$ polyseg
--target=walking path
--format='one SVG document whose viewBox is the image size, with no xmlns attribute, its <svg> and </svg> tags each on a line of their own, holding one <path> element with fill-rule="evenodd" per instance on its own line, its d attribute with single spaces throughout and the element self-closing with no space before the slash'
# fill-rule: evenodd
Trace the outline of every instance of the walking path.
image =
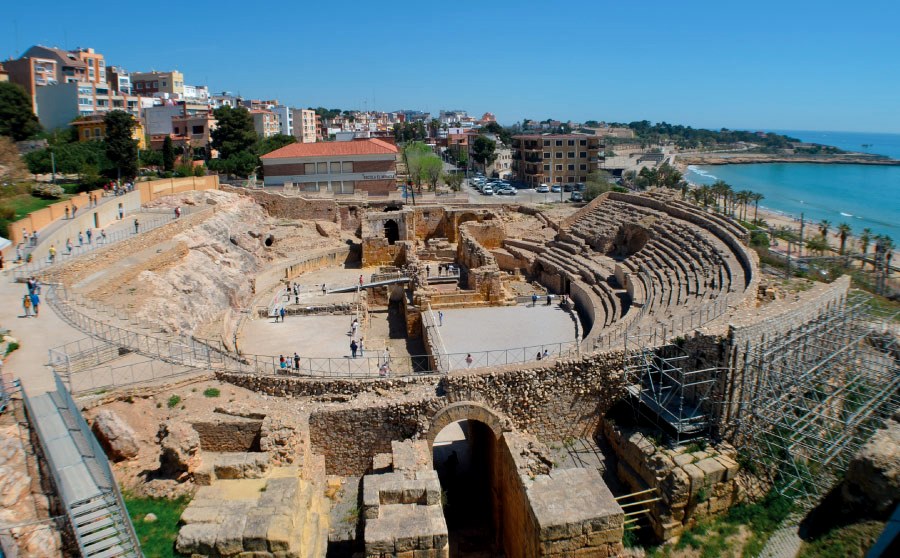
<svg viewBox="0 0 900 558">
<path fill-rule="evenodd" d="M 798 533 L 798 525 L 794 524 L 785 524 L 772 535 L 760 553 L 758 558 L 795 558 L 800 550 L 802 541 Z"/>
</svg>

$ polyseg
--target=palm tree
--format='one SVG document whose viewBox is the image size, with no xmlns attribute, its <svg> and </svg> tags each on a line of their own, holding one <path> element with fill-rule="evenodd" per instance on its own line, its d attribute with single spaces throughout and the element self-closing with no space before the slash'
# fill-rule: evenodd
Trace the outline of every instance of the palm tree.
<svg viewBox="0 0 900 558">
<path fill-rule="evenodd" d="M 719 209 L 719 197 L 724 195 L 727 189 L 731 188 L 722 180 L 718 180 L 710 186 L 710 190 L 714 197 L 714 204 L 718 212 Z"/>
<path fill-rule="evenodd" d="M 760 193 L 752 193 L 752 200 L 755 205 L 754 222 L 758 222 L 758 210 L 759 202 L 764 199 L 764 195 Z"/>
<path fill-rule="evenodd" d="M 822 219 L 819 224 L 819 229 L 822 237 L 827 241 L 828 232 L 831 225 L 830 221 L 826 219 Z"/>
<path fill-rule="evenodd" d="M 863 258 L 862 269 L 865 265 L 865 260 L 868 246 L 873 238 L 873 231 L 869 228 L 864 228 L 860 236 L 859 235 L 859 240 Z"/>
<path fill-rule="evenodd" d="M 838 229 L 840 240 L 839 254 L 843 256 L 847 237 L 850 235 L 852 230 L 850 225 L 846 223 L 841 223 L 838 227 Z"/>
<path fill-rule="evenodd" d="M 821 255 L 828 249 L 828 245 L 824 237 L 814 237 L 809 239 L 806 243 L 806 248 L 811 252 Z"/>
<path fill-rule="evenodd" d="M 738 193 L 739 201 L 743 205 L 742 216 L 742 220 L 746 221 L 747 206 L 751 200 L 753 192 L 746 190 L 742 190 Z"/>
</svg>

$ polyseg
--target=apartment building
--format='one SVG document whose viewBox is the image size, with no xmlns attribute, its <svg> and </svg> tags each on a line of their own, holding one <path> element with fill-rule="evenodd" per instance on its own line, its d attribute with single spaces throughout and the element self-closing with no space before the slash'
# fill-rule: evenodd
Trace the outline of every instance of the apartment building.
<svg viewBox="0 0 900 558">
<path fill-rule="evenodd" d="M 45 129 L 52 130 L 68 126 L 76 118 L 106 113 L 111 110 L 122 110 L 140 118 L 141 102 L 138 96 L 117 94 L 105 83 L 82 82 L 58 83 L 37 88 L 35 99 L 39 121 Z"/>
<path fill-rule="evenodd" d="M 97 84 L 106 84 L 107 80 L 105 60 L 102 54 L 95 52 L 93 48 L 79 48 L 70 52 L 85 64 L 86 72 L 85 80 Z"/>
<path fill-rule="evenodd" d="M 386 196 L 396 189 L 396 158 L 398 150 L 394 144 L 378 139 L 358 139 L 360 140 L 310 143 L 297 143 L 286 146 L 261 157 L 265 174 L 264 185 L 269 186 L 282 186 L 289 182 L 304 191 L 321 192 L 332 192 L 336 194 L 351 194 L 355 192 L 367 192 L 371 195 Z"/>
<path fill-rule="evenodd" d="M 292 109 L 293 120 L 294 122 L 293 135 L 297 138 L 300 143 L 315 143 L 319 135 L 317 132 L 317 122 L 321 122 L 313 109 Z"/>
<path fill-rule="evenodd" d="M 163 134 L 174 134 L 173 118 L 181 116 L 190 116 L 207 113 L 209 109 L 207 105 L 199 103 L 194 103 L 183 101 L 178 104 L 173 101 L 169 101 L 164 104 L 143 108 L 143 118 L 147 129 L 147 133 L 153 136 Z"/>
<path fill-rule="evenodd" d="M 15 60 L 10 60 L 4 63 L 6 70 L 9 74 L 9 81 L 16 83 L 23 87 L 32 99 L 34 112 L 38 113 L 37 96 L 38 87 L 72 82 L 87 81 L 87 66 L 79 57 L 72 53 L 61 49 L 35 45 L 26 50 L 21 57 Z"/>
<path fill-rule="evenodd" d="M 498 142 L 495 152 L 496 158 L 492 165 L 488 167 L 488 172 L 491 176 L 495 176 L 501 178 L 508 178 L 512 173 L 512 150 L 510 147 Z"/>
<path fill-rule="evenodd" d="M 104 114 L 96 114 L 88 116 L 81 117 L 70 123 L 77 131 L 77 136 L 79 141 L 92 141 L 101 140 L 105 138 L 106 127 Z M 139 119 L 135 118 L 135 125 L 133 129 L 132 138 L 138 142 L 139 149 L 146 149 L 146 138 L 144 133 L 144 129 Z"/>
<path fill-rule="evenodd" d="M 512 136 L 512 167 L 516 179 L 524 182 L 530 186 L 536 186 L 542 183 L 568 183 L 585 182 L 592 171 L 599 169 L 602 161 L 599 153 L 604 147 L 599 137 L 573 134 L 552 134 L 544 135 L 535 134 Z"/>
<path fill-rule="evenodd" d="M 253 119 L 255 132 L 264 137 L 270 137 L 279 134 L 281 127 L 277 115 L 269 110 L 253 109 L 249 111 Z"/>
<path fill-rule="evenodd" d="M 133 94 L 131 79 L 129 72 L 125 69 L 117 66 L 112 66 L 107 68 L 106 73 L 106 80 L 112 90 L 117 93 L 127 95 Z"/>
<path fill-rule="evenodd" d="M 283 135 L 294 136 L 294 109 L 291 108 L 284 105 L 275 105 L 270 110 L 277 116 L 279 123 L 279 133 Z"/>
<path fill-rule="evenodd" d="M 155 71 L 147 72 L 136 72 L 131 74 L 131 80 L 135 94 L 145 96 L 155 96 L 159 93 L 168 94 L 169 97 L 179 99 L 184 95 L 184 78 L 182 73 L 176 70 L 168 72 L 159 72 Z"/>
<path fill-rule="evenodd" d="M 193 147 L 205 147 L 209 146 L 211 139 L 211 132 L 216 129 L 217 122 L 210 112 L 173 116 L 171 119 L 173 134 L 176 144 L 181 144 L 188 143 Z"/>
</svg>

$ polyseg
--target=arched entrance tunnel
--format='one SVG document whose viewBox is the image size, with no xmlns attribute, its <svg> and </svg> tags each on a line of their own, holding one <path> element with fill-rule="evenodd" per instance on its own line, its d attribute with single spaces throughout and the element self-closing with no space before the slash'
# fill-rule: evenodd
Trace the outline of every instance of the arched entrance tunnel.
<svg viewBox="0 0 900 558">
<path fill-rule="evenodd" d="M 388 219 L 384 224 L 384 230 L 385 236 L 388 241 L 389 245 L 394 245 L 398 241 L 400 237 L 399 232 L 399 226 L 397 222 L 392 219 Z"/>
<path fill-rule="evenodd" d="M 448 424 L 438 433 L 433 445 L 433 462 L 441 484 L 444 514 L 448 527 L 451 557 L 482 556 L 500 556 L 500 539 L 497 532 L 499 515 L 499 490 L 496 484 L 496 462 L 498 441 L 490 427 L 476 420 L 464 419 Z"/>
</svg>

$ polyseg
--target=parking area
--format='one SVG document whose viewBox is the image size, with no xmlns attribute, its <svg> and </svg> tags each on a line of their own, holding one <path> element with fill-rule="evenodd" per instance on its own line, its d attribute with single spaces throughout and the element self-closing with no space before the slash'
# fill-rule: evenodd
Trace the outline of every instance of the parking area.
<svg viewBox="0 0 900 558">
<path fill-rule="evenodd" d="M 579 203 L 583 201 L 584 184 L 569 184 L 552 187 L 548 185 L 536 188 L 529 188 L 525 184 L 513 182 L 507 180 L 491 179 L 476 176 L 468 179 L 464 182 L 464 189 L 468 194 L 471 203 L 508 203 L 512 201 L 523 203 Z"/>
</svg>

